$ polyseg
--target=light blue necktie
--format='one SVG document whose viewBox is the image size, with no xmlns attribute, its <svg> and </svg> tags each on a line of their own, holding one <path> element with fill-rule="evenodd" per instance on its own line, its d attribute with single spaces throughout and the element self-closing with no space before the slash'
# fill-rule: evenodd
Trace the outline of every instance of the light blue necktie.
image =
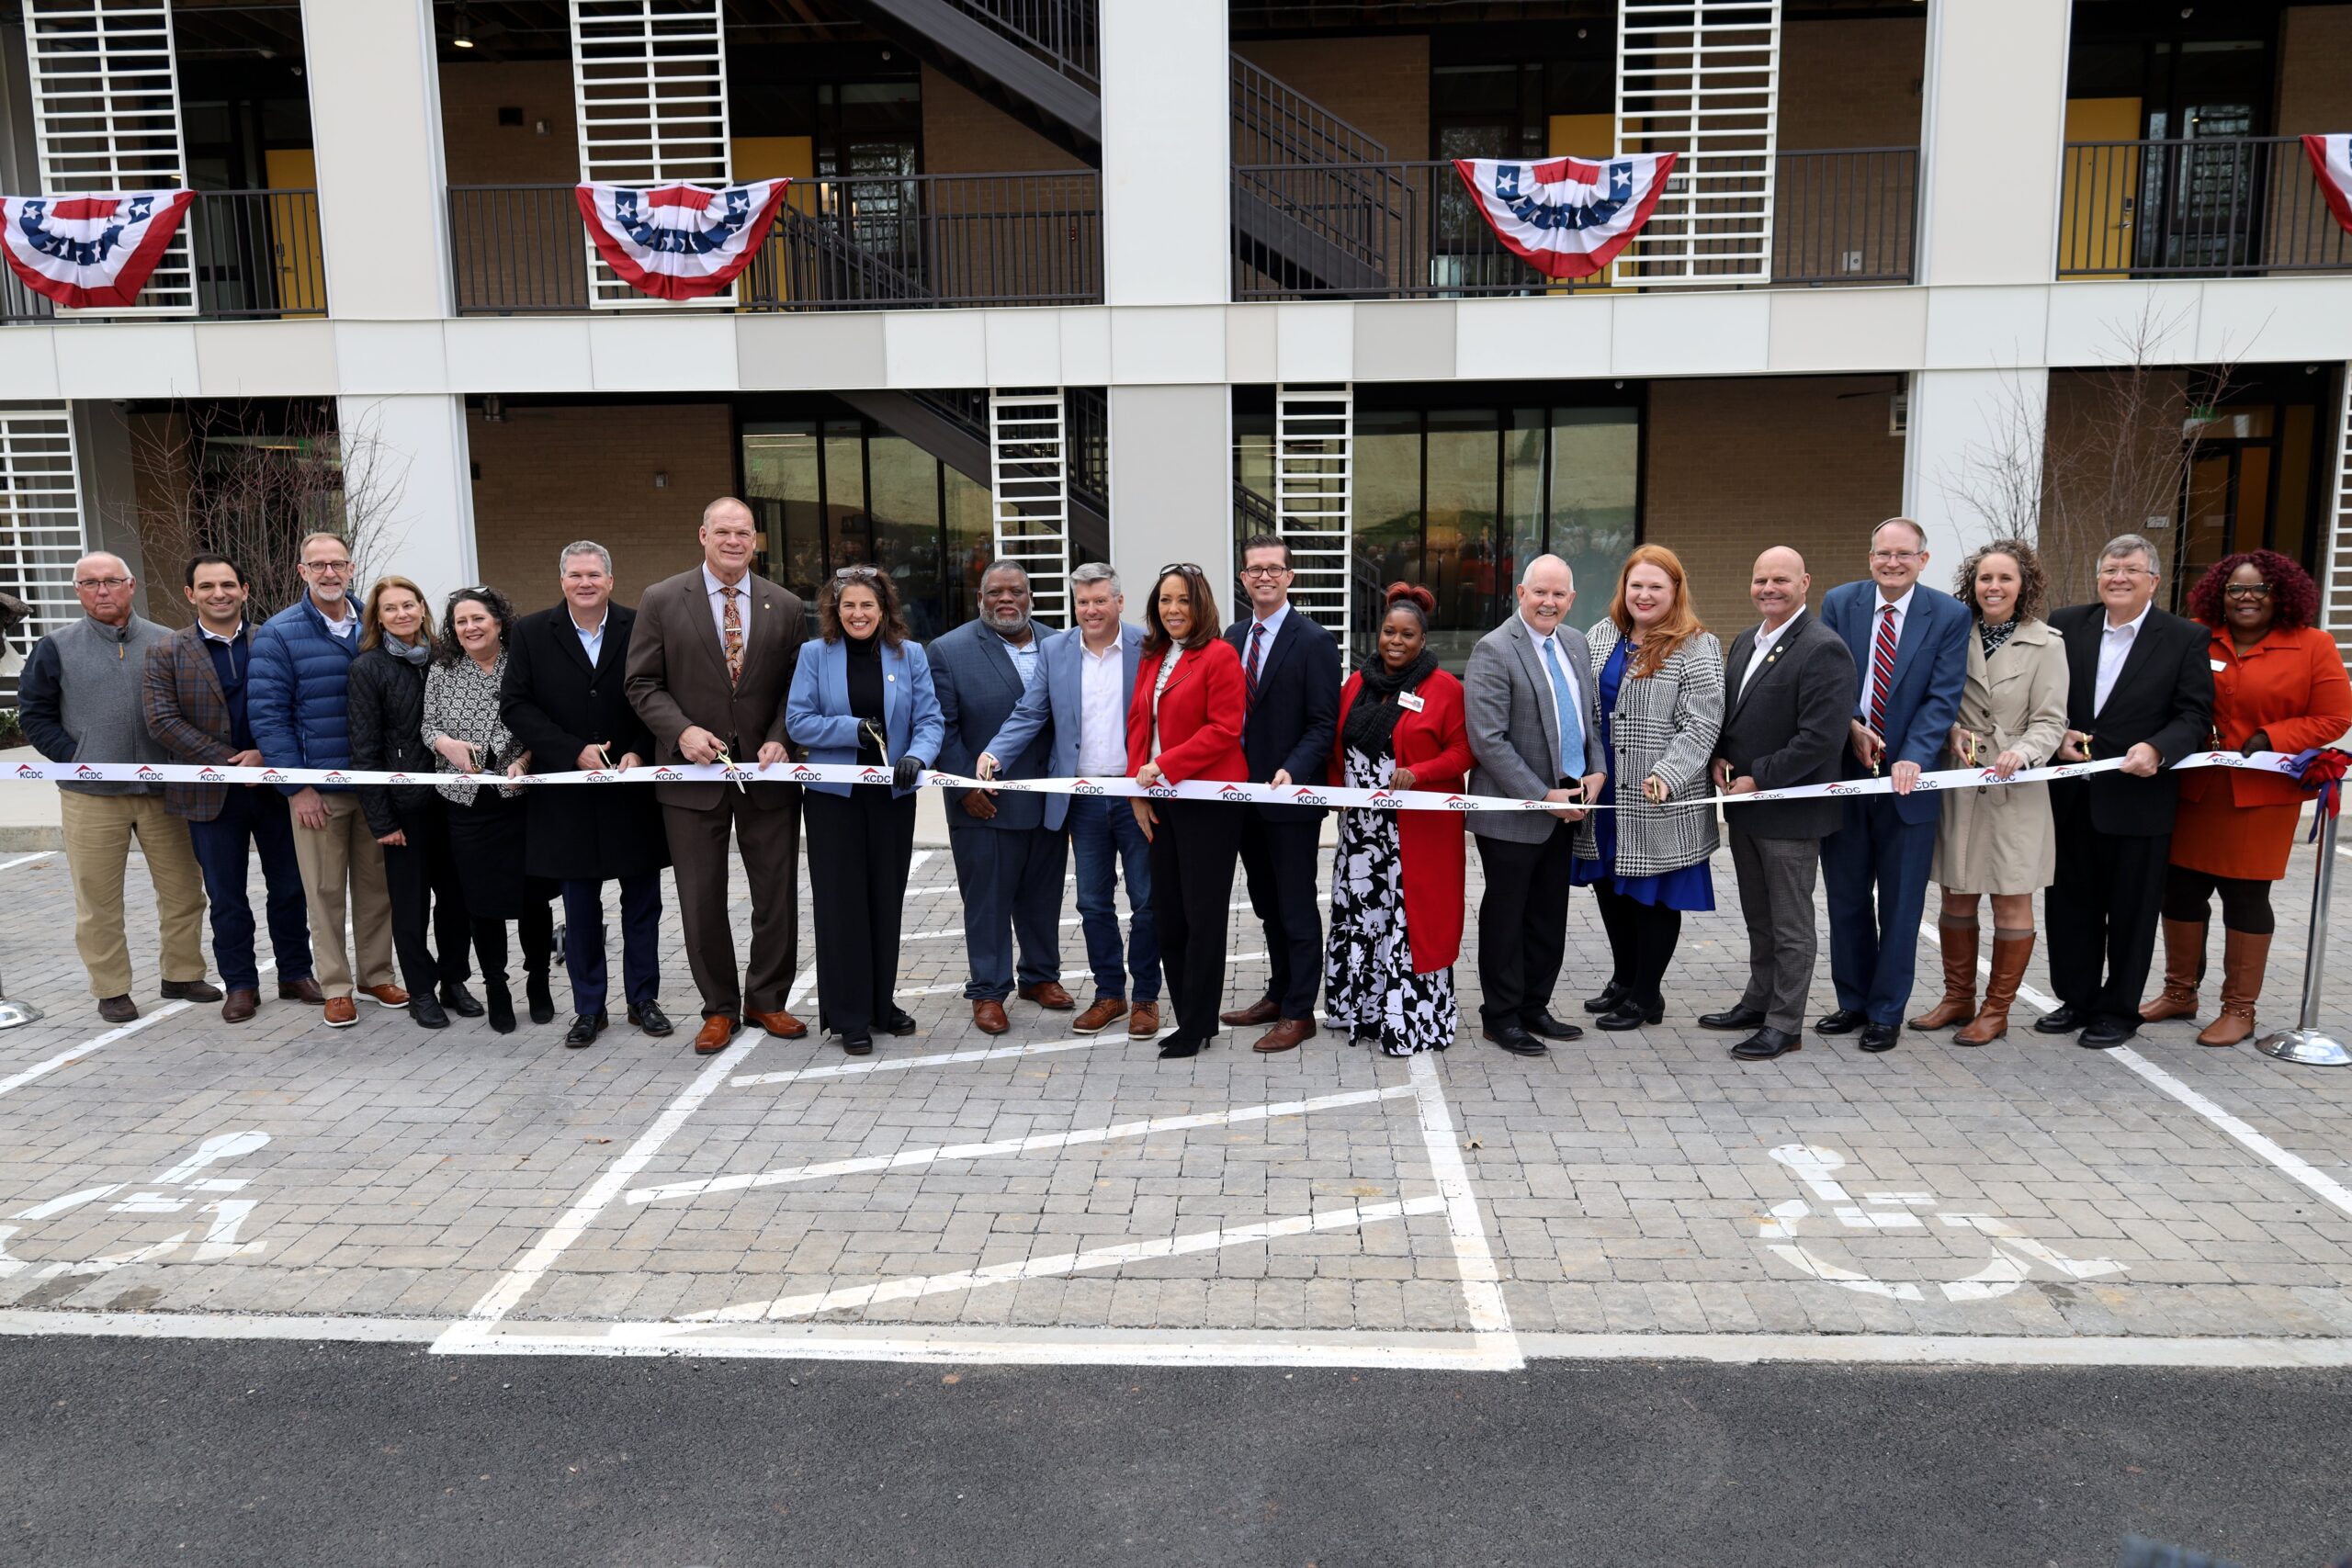
<svg viewBox="0 0 2352 1568">
<path fill-rule="evenodd" d="M 1581 778 L 1584 739 L 1579 710 L 1575 693 L 1560 661 L 1556 640 L 1547 638 L 1544 645 L 1546 669 L 1555 692 L 1560 722 L 1561 751 L 1560 776 L 1567 778 Z"/>
</svg>

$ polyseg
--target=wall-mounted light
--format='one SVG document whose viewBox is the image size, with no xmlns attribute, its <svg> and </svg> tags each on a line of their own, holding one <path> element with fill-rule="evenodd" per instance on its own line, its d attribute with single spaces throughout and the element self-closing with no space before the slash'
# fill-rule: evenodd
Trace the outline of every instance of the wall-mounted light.
<svg viewBox="0 0 2352 1568">
<path fill-rule="evenodd" d="M 665 489 L 669 487 L 670 477 L 666 470 L 656 470 L 653 475 L 653 484 L 655 489 Z"/>
<path fill-rule="evenodd" d="M 506 418 L 502 396 L 497 394 L 486 394 L 482 400 L 482 413 L 485 423 L 504 423 Z"/>
</svg>

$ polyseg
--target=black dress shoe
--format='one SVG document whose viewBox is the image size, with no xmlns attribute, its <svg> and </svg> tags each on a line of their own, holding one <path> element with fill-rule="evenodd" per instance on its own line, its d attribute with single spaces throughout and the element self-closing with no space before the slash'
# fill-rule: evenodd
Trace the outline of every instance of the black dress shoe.
<svg viewBox="0 0 2352 1568">
<path fill-rule="evenodd" d="M 1625 1032 L 1648 1024 L 1660 1023 L 1664 1008 L 1645 1009 L 1629 998 L 1621 1001 L 1615 1009 L 1600 1016 L 1596 1021 L 1598 1028 L 1608 1032 Z"/>
<path fill-rule="evenodd" d="M 1858 1044 L 1859 1049 L 1867 1053 L 1882 1053 L 1894 1049 L 1899 1041 L 1899 1031 L 1896 1025 L 1889 1023 L 1870 1022 L 1862 1029 Z"/>
<path fill-rule="evenodd" d="M 461 1017 L 473 1018 L 483 1016 L 486 1010 L 483 1005 L 468 988 L 462 981 L 444 982 L 439 987 L 439 999 L 441 1006 L 448 1011 Z"/>
<path fill-rule="evenodd" d="M 854 1033 L 844 1033 L 842 1037 L 842 1047 L 846 1055 L 858 1056 L 870 1055 L 874 1050 L 870 1032 L 859 1032 Z"/>
<path fill-rule="evenodd" d="M 449 1019 L 442 1005 L 428 993 L 413 993 L 408 1006 L 413 1021 L 421 1028 L 431 1030 L 447 1029 L 449 1025 Z"/>
<path fill-rule="evenodd" d="M 1841 1008 L 1816 1020 L 1815 1026 L 1816 1032 L 1827 1036 L 1855 1032 L 1865 1028 L 1869 1021 L 1866 1015 L 1860 1010 Z"/>
<path fill-rule="evenodd" d="M 1193 1057 L 1208 1046 L 1213 1037 L 1197 1034 L 1180 1026 L 1174 1032 L 1162 1037 L 1158 1051 L 1158 1059 L 1178 1059 Z"/>
<path fill-rule="evenodd" d="M 1514 1025 L 1502 1025 L 1486 1028 L 1483 1037 L 1510 1053 L 1524 1056 L 1547 1055 L 1547 1045 L 1524 1028 Z"/>
<path fill-rule="evenodd" d="M 915 1033 L 920 1026 L 913 1017 L 902 1010 L 894 1007 L 875 1026 L 892 1036 L 903 1037 Z"/>
<path fill-rule="evenodd" d="M 1760 1031 L 1766 1021 L 1767 1014 L 1761 1010 L 1735 1005 L 1730 1009 L 1700 1016 L 1697 1021 L 1701 1027 L 1711 1030 L 1728 1031 Z M 1775 1033 L 1783 1032 L 1765 1031 Z"/>
<path fill-rule="evenodd" d="M 584 1047 L 593 1043 L 607 1026 L 607 1016 L 605 1010 L 599 1010 L 594 1012 L 576 1014 L 563 1042 L 564 1046 L 573 1048 Z"/>
<path fill-rule="evenodd" d="M 1729 1052 L 1733 1056 L 1745 1060 L 1767 1060 L 1802 1049 L 1802 1037 L 1794 1032 L 1761 1026 L 1747 1038 L 1734 1045 Z"/>
<path fill-rule="evenodd" d="M 2083 1030 L 2094 1021 L 2084 1010 L 2064 1003 L 2055 1010 L 2035 1021 L 2033 1027 L 2036 1032 L 2051 1034 L 2071 1033 Z"/>
<path fill-rule="evenodd" d="M 2124 1021 L 2113 1018 L 2100 1018 L 2091 1022 L 2079 1035 L 2076 1043 L 2086 1048 L 2100 1050 L 2110 1049 L 2122 1045 L 2136 1035 L 2136 1028 Z"/>
<path fill-rule="evenodd" d="M 536 1025 L 544 1025 L 554 1021 L 556 1013 L 548 976 L 542 972 L 527 975 L 526 979 L 526 997 L 529 1019 Z"/>
<path fill-rule="evenodd" d="M 662 1037 L 672 1033 L 674 1026 L 656 1002 L 648 1001 L 640 1004 L 630 1004 L 627 1010 L 628 1021 L 650 1036 Z"/>
<path fill-rule="evenodd" d="M 1623 987 L 1611 980 L 1598 996 L 1587 998 L 1581 1004 L 1584 1010 L 1589 1014 L 1600 1014 L 1613 1010 L 1624 998 L 1625 990 Z"/>
<path fill-rule="evenodd" d="M 1581 1027 L 1559 1020 L 1547 1010 L 1543 1010 L 1522 1021 L 1523 1026 L 1528 1032 L 1546 1040 L 1567 1042 L 1583 1038 L 1584 1031 Z"/>
</svg>

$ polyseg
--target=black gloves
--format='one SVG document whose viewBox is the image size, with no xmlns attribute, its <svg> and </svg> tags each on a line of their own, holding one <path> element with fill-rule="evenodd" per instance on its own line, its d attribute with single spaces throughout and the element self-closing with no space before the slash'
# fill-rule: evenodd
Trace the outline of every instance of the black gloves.
<svg viewBox="0 0 2352 1568">
<path fill-rule="evenodd" d="M 906 791 L 913 788 L 924 768 L 923 762 L 913 755 L 902 754 L 895 764 L 893 781 L 895 788 L 899 791 Z"/>
</svg>

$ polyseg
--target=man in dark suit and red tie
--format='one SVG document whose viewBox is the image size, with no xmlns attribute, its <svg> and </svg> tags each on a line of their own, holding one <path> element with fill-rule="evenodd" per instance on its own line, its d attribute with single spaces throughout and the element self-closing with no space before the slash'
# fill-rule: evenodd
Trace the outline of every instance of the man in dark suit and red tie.
<svg viewBox="0 0 2352 1568">
<path fill-rule="evenodd" d="M 1251 614 L 1231 625 L 1225 637 L 1240 655 L 1244 677 L 1243 750 L 1250 780 L 1281 787 L 1324 785 L 1335 735 L 1341 677 L 1337 642 L 1328 631 L 1295 610 L 1286 596 L 1294 578 L 1288 545 L 1278 536 L 1261 534 L 1244 542 L 1241 573 Z M 1237 808 L 1245 813 L 1240 852 L 1253 908 L 1264 925 L 1270 968 L 1269 992 L 1256 1003 L 1220 1017 L 1235 1026 L 1271 1025 L 1252 1048 L 1265 1054 L 1291 1051 L 1317 1032 L 1314 1021 L 1324 953 L 1317 871 L 1322 806 L 1259 804 Z"/>
</svg>

